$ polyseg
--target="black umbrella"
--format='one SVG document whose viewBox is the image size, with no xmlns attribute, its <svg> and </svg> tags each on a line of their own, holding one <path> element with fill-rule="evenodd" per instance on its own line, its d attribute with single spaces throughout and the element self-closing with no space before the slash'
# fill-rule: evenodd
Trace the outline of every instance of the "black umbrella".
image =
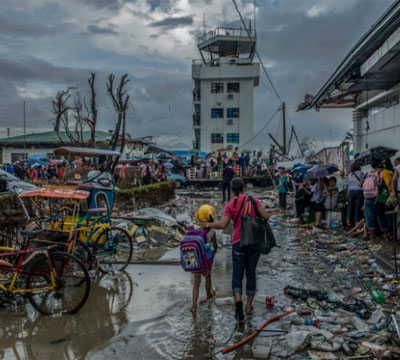
<svg viewBox="0 0 400 360">
<path fill-rule="evenodd" d="M 329 164 L 319 164 L 321 165 L 316 165 L 308 170 L 307 171 L 305 175 L 305 178 L 309 179 L 313 179 L 322 178 L 330 175 L 338 171 L 339 170 L 337 166 Z"/>
<path fill-rule="evenodd" d="M 378 146 L 378 147 L 371 148 L 360 153 L 355 160 L 355 164 L 360 165 L 366 165 L 371 164 L 372 157 L 373 158 L 375 158 L 380 161 L 391 157 L 395 155 L 398 151 L 397 149 L 390 148 L 382 146 Z"/>
</svg>

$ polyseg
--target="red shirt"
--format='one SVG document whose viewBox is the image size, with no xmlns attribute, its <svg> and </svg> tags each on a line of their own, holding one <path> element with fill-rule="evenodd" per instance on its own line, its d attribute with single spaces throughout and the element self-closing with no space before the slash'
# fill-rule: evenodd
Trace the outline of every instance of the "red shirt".
<svg viewBox="0 0 400 360">
<path fill-rule="evenodd" d="M 241 227 L 241 215 L 245 214 L 248 196 L 244 194 L 240 194 L 239 197 L 231 199 L 231 201 L 225 206 L 223 214 L 224 216 L 228 216 L 233 222 L 234 229 L 232 237 L 232 244 L 240 243 Z M 254 208 L 250 202 L 250 209 L 249 214 L 250 212 L 252 218 L 256 218 L 256 214 Z M 260 201 L 254 197 L 253 198 L 258 209 L 261 205 Z M 238 216 L 239 210 L 240 212 L 240 216 Z M 236 204 L 234 203 L 236 199 Z"/>
</svg>

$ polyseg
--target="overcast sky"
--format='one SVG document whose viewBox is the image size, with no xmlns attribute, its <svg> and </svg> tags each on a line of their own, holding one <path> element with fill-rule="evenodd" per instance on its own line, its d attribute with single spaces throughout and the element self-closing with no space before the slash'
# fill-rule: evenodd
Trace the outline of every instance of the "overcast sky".
<svg viewBox="0 0 400 360">
<path fill-rule="evenodd" d="M 161 146 L 177 149 L 189 148 L 193 137 L 191 115 L 193 111 L 191 95 L 193 84 L 191 77 L 191 60 L 199 58 L 196 43 L 197 36 L 203 31 L 203 13 L 205 13 L 207 31 L 219 26 L 240 26 L 232 0 L 5 0 L 0 2 L 0 137 L 6 136 L 6 128 L 11 128 L 11 135 L 22 135 L 22 101 L 26 99 L 27 113 L 27 133 L 51 130 L 53 121 L 49 102 L 58 90 L 77 85 L 84 96 L 87 90 L 87 79 L 92 71 L 96 71 L 99 112 L 99 129 L 107 130 L 113 127 L 115 115 L 105 90 L 106 77 L 111 72 L 117 75 L 128 73 L 131 80 L 129 87 L 131 102 L 128 114 L 128 131 L 135 137 L 154 135 Z M 352 127 L 350 112 L 341 110 L 310 111 L 295 113 L 295 109 L 306 93 L 315 94 L 321 87 L 353 45 L 391 4 L 393 0 L 256 0 L 256 20 L 258 35 L 258 50 L 281 96 L 287 103 L 289 122 L 295 126 L 300 138 L 311 136 L 318 139 L 320 145 L 328 145 L 343 138 L 346 131 Z M 259 131 L 280 104 L 271 91 L 266 78 L 262 74 L 259 88 L 255 88 L 255 131 Z M 259 148 L 269 143 L 267 132 L 277 135 L 281 130 L 278 116 L 254 142 Z M 253 0 L 236 0 L 246 19 L 253 18 Z"/>
</svg>

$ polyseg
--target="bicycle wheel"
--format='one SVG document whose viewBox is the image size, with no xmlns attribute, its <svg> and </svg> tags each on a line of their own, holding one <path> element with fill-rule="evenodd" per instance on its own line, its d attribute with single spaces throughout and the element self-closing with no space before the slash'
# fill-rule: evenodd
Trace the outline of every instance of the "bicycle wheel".
<svg viewBox="0 0 400 360">
<path fill-rule="evenodd" d="M 106 273 L 110 273 L 124 270 L 130 262 L 132 257 L 133 249 L 132 239 L 126 230 L 114 227 L 113 228 L 107 229 L 99 235 L 93 250 L 93 255 L 98 262 L 98 267 L 101 272 Z"/>
<path fill-rule="evenodd" d="M 39 290 L 51 284 L 49 262 L 47 257 L 41 257 L 33 266 L 28 274 L 26 286 L 27 290 L 33 289 L 28 293 L 28 297 L 33 307 L 41 313 L 47 315 L 72 314 L 77 312 L 85 303 L 88 297 L 90 290 L 90 280 L 88 272 L 81 260 L 70 254 L 59 252 L 52 252 L 51 257 L 56 273 L 56 288 L 52 290 Z"/>
</svg>

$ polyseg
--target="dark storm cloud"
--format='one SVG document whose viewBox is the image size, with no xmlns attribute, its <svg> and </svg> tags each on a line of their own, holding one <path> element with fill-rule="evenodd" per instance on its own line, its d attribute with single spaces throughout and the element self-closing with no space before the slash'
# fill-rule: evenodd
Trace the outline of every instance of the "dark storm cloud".
<svg viewBox="0 0 400 360">
<path fill-rule="evenodd" d="M 42 60 L 27 56 L 12 60 L 8 58 L 0 58 L 0 79 L 19 82 L 34 81 L 45 81 L 53 83 L 63 82 L 68 83 L 75 83 L 88 73 L 88 70 L 82 70 L 63 67 L 58 67 Z"/>
<path fill-rule="evenodd" d="M 26 19 L 16 18 L 11 18 L 2 14 L 0 17 L 0 33 L 2 36 L 6 35 L 10 35 L 13 37 L 35 37 L 49 35 L 49 33 L 56 31 L 57 33 L 57 27 L 53 27 L 43 23 L 32 21 L 26 21 Z"/>
<path fill-rule="evenodd" d="M 92 7 L 93 8 L 100 10 L 105 10 L 115 12 L 120 10 L 122 6 L 126 3 L 133 3 L 137 1 L 135 0 L 83 0 L 79 0 L 79 3 L 83 3 Z"/>
<path fill-rule="evenodd" d="M 93 34 L 106 35 L 118 35 L 118 31 L 117 33 L 112 27 L 103 27 L 95 25 L 91 25 L 87 26 L 87 28 L 88 31 Z"/>
<path fill-rule="evenodd" d="M 162 20 L 158 21 L 152 23 L 151 26 L 156 27 L 162 27 L 166 29 L 173 29 L 179 27 L 192 25 L 194 20 L 193 21 L 193 16 L 184 16 L 182 17 L 169 17 Z"/>
</svg>

